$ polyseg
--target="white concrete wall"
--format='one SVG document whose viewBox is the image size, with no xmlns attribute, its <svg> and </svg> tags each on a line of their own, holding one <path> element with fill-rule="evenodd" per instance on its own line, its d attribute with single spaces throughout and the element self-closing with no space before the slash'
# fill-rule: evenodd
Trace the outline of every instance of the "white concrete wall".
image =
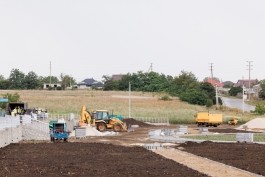
<svg viewBox="0 0 265 177">
<path fill-rule="evenodd" d="M 19 124 L 19 126 L 6 128 L 4 130 L 0 130 L 0 147 L 4 147 L 10 144 L 11 143 L 16 143 L 22 140 L 22 128 Z"/>
</svg>

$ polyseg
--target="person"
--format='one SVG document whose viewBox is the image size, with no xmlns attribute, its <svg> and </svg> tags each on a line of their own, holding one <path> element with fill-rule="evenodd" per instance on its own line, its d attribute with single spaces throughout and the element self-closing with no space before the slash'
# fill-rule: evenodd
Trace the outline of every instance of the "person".
<svg viewBox="0 0 265 177">
<path fill-rule="evenodd" d="M 17 112 L 20 116 L 21 113 L 21 109 L 20 106 L 18 106 L 17 111 Z"/>
<path fill-rule="evenodd" d="M 16 116 L 17 112 L 17 107 L 15 107 L 13 111 L 14 112 L 14 116 Z"/>
<path fill-rule="evenodd" d="M 38 109 L 38 114 L 41 114 L 41 109 Z"/>
</svg>

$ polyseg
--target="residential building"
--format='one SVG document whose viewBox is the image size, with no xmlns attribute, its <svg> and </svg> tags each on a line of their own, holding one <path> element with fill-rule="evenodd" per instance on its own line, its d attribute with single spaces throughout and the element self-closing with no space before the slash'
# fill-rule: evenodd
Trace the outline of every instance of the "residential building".
<svg viewBox="0 0 265 177">
<path fill-rule="evenodd" d="M 215 86 L 219 87 L 223 87 L 224 85 L 225 84 L 221 83 L 220 82 L 210 78 L 209 78 L 205 81 L 209 83 L 211 83 L 215 88 Z"/>
<path fill-rule="evenodd" d="M 103 88 L 104 86 L 104 84 L 100 82 L 95 80 L 92 78 L 88 78 L 82 81 L 77 84 L 77 88 L 84 89 L 88 89 L 86 88 L 91 89 L 92 89 L 93 85 L 94 86 L 98 88 Z"/>
</svg>

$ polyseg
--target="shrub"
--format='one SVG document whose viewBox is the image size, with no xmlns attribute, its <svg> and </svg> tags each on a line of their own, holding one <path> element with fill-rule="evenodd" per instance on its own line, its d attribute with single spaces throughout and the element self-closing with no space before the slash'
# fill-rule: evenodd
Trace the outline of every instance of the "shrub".
<svg viewBox="0 0 265 177">
<path fill-rule="evenodd" d="M 260 115 L 264 115 L 265 113 L 265 105 L 263 104 L 257 104 L 254 111 L 252 112 L 259 114 Z"/>
<path fill-rule="evenodd" d="M 212 99 L 207 99 L 206 106 L 208 108 L 212 107 L 213 106 L 213 102 Z"/>
<path fill-rule="evenodd" d="M 167 95 L 164 96 L 158 99 L 166 101 L 171 101 L 172 99 Z"/>
</svg>

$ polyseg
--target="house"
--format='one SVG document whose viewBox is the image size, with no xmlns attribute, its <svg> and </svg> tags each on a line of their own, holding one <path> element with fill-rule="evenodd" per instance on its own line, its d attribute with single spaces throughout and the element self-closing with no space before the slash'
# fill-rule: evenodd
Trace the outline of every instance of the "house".
<svg viewBox="0 0 265 177">
<path fill-rule="evenodd" d="M 113 81 L 117 80 L 121 80 L 124 75 L 125 74 L 114 74 L 113 76 L 112 74 L 112 79 Z"/>
<path fill-rule="evenodd" d="M 253 86 L 253 90 L 255 94 L 254 93 L 254 97 L 258 98 L 258 94 L 262 89 L 260 85 L 261 84 L 258 84 Z"/>
<path fill-rule="evenodd" d="M 61 84 L 59 83 L 54 84 L 44 83 L 43 86 L 44 89 L 48 89 L 50 87 L 54 88 L 61 87 Z"/>
<path fill-rule="evenodd" d="M 222 87 L 224 86 L 224 84 L 219 82 L 219 81 L 214 80 L 214 79 L 209 78 L 205 81 L 212 84 L 213 86 Z"/>
<path fill-rule="evenodd" d="M 258 84 L 258 79 L 249 79 L 251 80 L 246 79 L 242 80 L 244 79 L 240 80 L 238 80 L 237 83 L 234 84 L 234 87 L 242 86 L 241 87 L 244 85 L 245 87 L 249 87 L 250 84 L 250 87 L 252 87 L 257 84 Z"/>
<path fill-rule="evenodd" d="M 91 89 L 92 89 L 93 85 L 94 86 L 98 88 L 103 88 L 104 86 L 104 84 L 95 80 L 92 78 L 88 78 L 82 81 L 77 84 L 77 88 L 84 89 L 88 88 Z"/>
</svg>

